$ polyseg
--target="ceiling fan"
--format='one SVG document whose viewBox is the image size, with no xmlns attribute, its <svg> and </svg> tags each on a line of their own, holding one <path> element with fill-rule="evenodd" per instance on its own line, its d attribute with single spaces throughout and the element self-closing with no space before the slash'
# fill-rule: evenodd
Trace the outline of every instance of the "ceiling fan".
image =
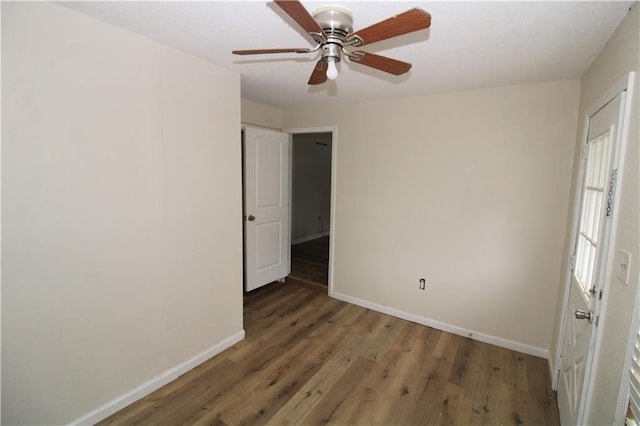
<svg viewBox="0 0 640 426">
<path fill-rule="evenodd" d="M 353 32 L 353 17 L 350 11 L 338 6 L 323 7 L 310 14 L 298 0 L 273 0 L 276 4 L 310 35 L 317 44 L 314 48 L 292 48 L 245 50 L 233 50 L 232 54 L 243 55 L 284 53 L 309 53 L 321 51 L 321 57 L 316 64 L 308 82 L 310 86 L 324 83 L 328 79 L 333 80 L 337 78 L 338 72 L 335 64 L 341 61 L 341 55 L 346 56 L 351 61 L 396 75 L 400 75 L 408 72 L 412 65 L 405 62 L 363 51 L 350 49 L 370 44 L 405 34 L 429 28 L 431 23 L 431 15 L 420 8 L 414 8 L 365 28 L 358 31 Z"/>
</svg>

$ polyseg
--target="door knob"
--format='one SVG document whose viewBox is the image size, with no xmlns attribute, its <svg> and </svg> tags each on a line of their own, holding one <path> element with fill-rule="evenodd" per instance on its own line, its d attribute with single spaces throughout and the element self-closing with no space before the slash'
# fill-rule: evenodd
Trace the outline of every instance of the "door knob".
<svg viewBox="0 0 640 426">
<path fill-rule="evenodd" d="M 577 309 L 576 309 L 574 313 L 575 318 L 578 319 L 587 319 L 590 323 L 592 319 L 592 315 L 590 311 L 585 311 Z"/>
<path fill-rule="evenodd" d="M 250 214 L 247 218 L 248 221 L 253 221 L 255 220 L 255 216 L 251 215 Z"/>
</svg>

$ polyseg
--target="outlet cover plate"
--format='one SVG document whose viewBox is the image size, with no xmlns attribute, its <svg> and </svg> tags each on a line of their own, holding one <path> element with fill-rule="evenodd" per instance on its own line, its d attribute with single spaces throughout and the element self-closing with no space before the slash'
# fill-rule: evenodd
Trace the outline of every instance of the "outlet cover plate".
<svg viewBox="0 0 640 426">
<path fill-rule="evenodd" d="M 629 285 L 629 281 L 631 265 L 631 254 L 627 251 L 620 249 L 618 255 L 615 261 L 616 277 L 626 285 Z"/>
</svg>

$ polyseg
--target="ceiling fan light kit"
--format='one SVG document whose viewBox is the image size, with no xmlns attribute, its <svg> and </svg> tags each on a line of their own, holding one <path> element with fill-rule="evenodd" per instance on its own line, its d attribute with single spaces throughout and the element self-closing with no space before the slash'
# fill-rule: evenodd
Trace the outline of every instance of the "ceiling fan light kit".
<svg viewBox="0 0 640 426">
<path fill-rule="evenodd" d="M 348 9 L 338 6 L 330 6 L 319 8 L 311 15 L 298 0 L 273 0 L 276 4 L 310 35 L 317 44 L 313 49 L 298 48 L 247 50 L 233 50 L 233 54 L 244 55 L 282 53 L 312 53 L 318 51 L 322 54 L 315 67 L 307 84 L 313 85 L 322 84 L 328 79 L 335 80 L 338 75 L 336 64 L 341 61 L 343 54 L 351 61 L 395 75 L 400 75 L 409 71 L 411 64 L 386 57 L 362 51 L 349 51 L 348 49 L 373 43 L 412 32 L 430 28 L 431 16 L 421 9 L 415 8 L 353 33 L 353 15 Z"/>
</svg>

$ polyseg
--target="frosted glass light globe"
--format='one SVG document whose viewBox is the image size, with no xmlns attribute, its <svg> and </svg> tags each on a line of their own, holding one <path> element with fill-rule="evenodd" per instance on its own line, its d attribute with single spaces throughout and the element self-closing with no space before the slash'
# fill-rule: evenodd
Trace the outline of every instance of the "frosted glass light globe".
<svg viewBox="0 0 640 426">
<path fill-rule="evenodd" d="M 327 78 L 331 80 L 335 80 L 336 79 L 338 75 L 338 71 L 334 60 L 330 58 L 328 61 L 328 66 L 326 74 Z"/>
</svg>

